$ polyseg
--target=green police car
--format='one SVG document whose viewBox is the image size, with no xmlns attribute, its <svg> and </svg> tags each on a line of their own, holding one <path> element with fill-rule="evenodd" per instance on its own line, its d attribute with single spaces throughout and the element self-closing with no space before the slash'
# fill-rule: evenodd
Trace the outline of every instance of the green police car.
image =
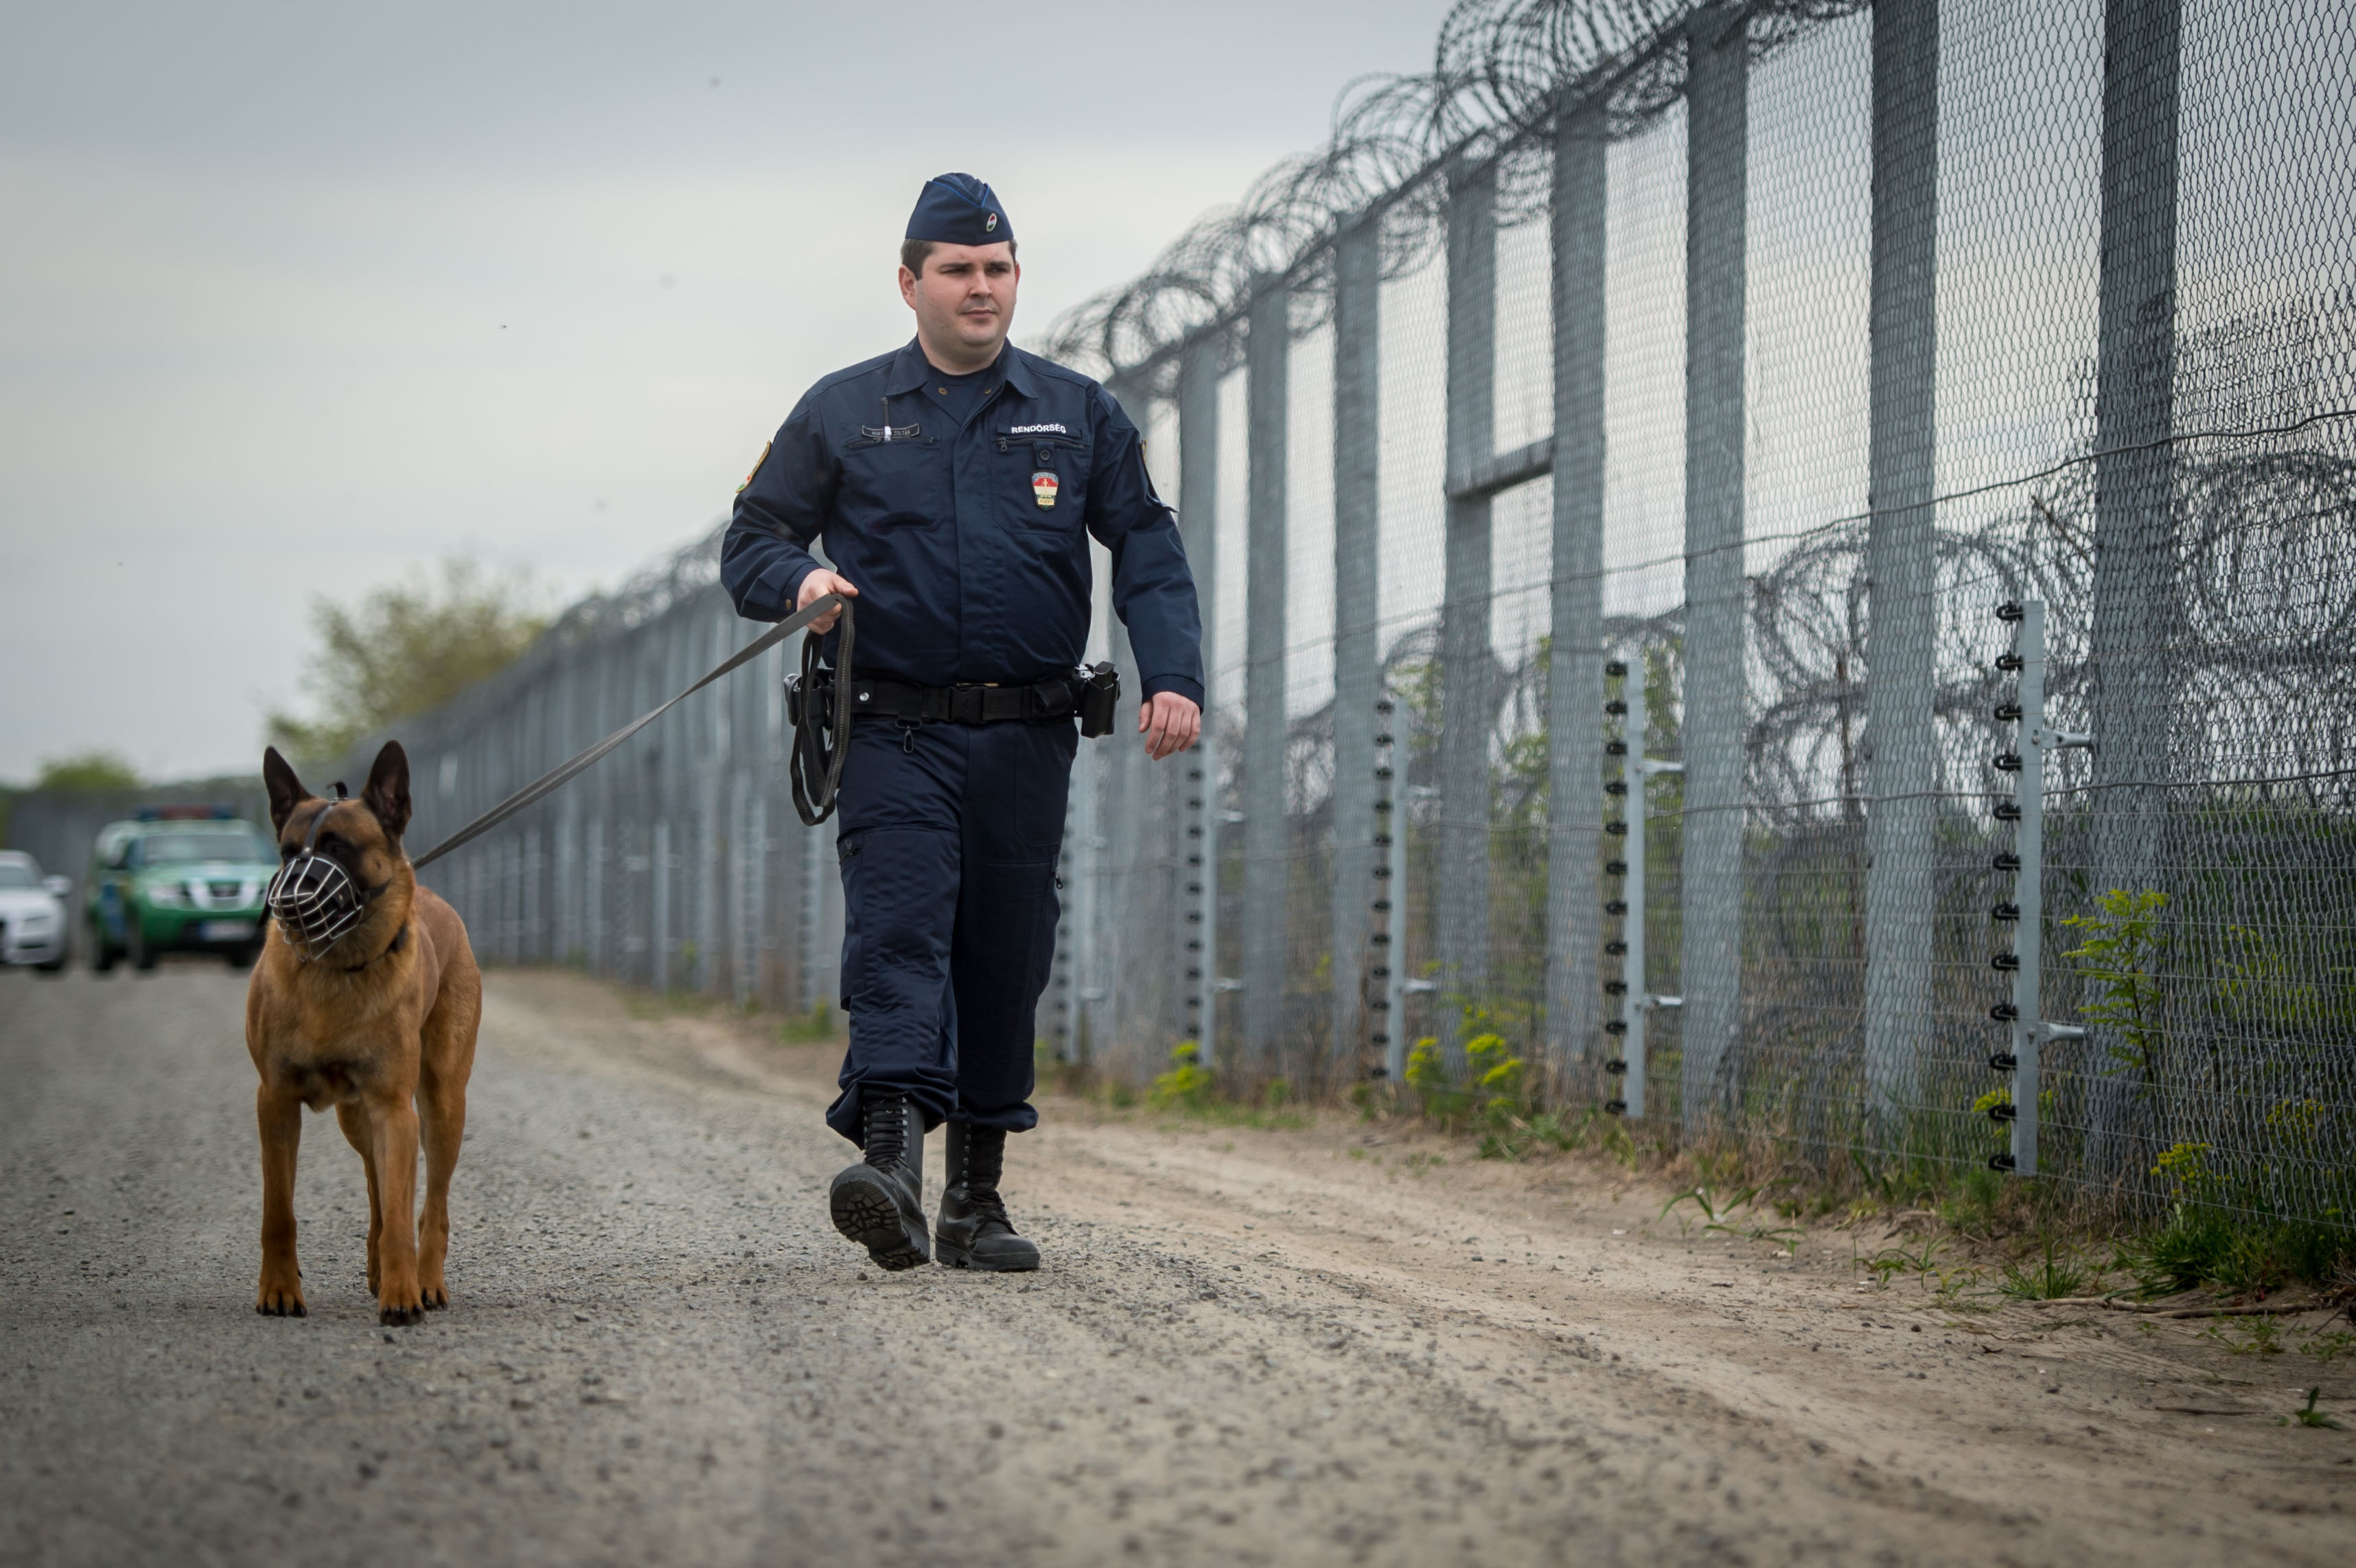
<svg viewBox="0 0 2356 1568">
<path fill-rule="evenodd" d="M 110 823 L 97 834 L 86 904 L 91 967 L 103 972 L 126 957 L 137 970 L 152 970 L 166 950 L 220 952 L 235 968 L 252 963 L 263 937 L 263 892 L 276 869 L 275 841 L 256 824 L 237 819 L 224 807 L 167 807 L 145 810 L 138 820 Z"/>
</svg>

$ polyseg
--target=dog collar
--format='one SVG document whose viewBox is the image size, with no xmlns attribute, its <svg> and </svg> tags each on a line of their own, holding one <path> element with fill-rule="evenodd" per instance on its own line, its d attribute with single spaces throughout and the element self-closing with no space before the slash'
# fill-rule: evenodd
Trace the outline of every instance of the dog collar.
<svg viewBox="0 0 2356 1568">
<path fill-rule="evenodd" d="M 405 923 L 387 946 L 379 954 L 356 965 L 348 966 L 337 966 L 345 972 L 357 972 L 369 967 L 384 957 L 399 951 L 404 946 L 409 928 Z M 380 893 L 384 888 L 380 886 L 376 891 Z"/>
</svg>

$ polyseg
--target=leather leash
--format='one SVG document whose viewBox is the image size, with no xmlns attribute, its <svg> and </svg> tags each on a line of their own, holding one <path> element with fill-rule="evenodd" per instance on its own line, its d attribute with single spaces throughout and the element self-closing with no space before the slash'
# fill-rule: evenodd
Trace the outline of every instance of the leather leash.
<svg viewBox="0 0 2356 1568">
<path fill-rule="evenodd" d="M 851 606 L 839 595 L 829 593 L 782 621 L 669 700 L 512 794 L 411 864 L 420 869 L 463 845 L 551 794 L 590 768 L 683 700 L 749 662 L 832 608 L 841 608 L 846 622 L 851 618 Z"/>
</svg>

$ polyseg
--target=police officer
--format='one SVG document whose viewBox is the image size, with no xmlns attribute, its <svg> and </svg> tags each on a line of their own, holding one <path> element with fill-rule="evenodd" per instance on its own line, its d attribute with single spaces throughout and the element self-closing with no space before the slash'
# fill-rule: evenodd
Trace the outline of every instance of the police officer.
<svg viewBox="0 0 2356 1568">
<path fill-rule="evenodd" d="M 1011 222 L 992 190 L 957 172 L 927 181 L 910 217 L 897 280 L 917 330 L 905 347 L 821 379 L 795 407 L 741 489 L 722 551 L 722 577 L 742 616 L 774 622 L 830 592 L 856 601 L 851 689 L 856 714 L 840 781 L 839 854 L 846 907 L 841 984 L 850 1043 L 828 1123 L 864 1151 L 831 1185 L 833 1222 L 886 1270 L 917 1266 L 932 1255 L 922 1202 L 922 1136 L 948 1122 L 946 1187 L 935 1232 L 943 1262 L 996 1271 L 1036 1268 L 1038 1249 L 1016 1232 L 998 1193 L 1007 1133 L 1033 1128 L 1034 1009 L 1049 975 L 1058 909 L 1055 884 L 1091 602 L 1090 536 L 1109 550 L 1114 608 L 1127 627 L 1144 687 L 1136 727 L 1156 760 L 1195 744 L 1203 692 L 1198 603 L 1173 515 L 1151 488 L 1139 431 L 1097 381 L 1007 343 L 1021 274 Z M 821 620 L 831 659 L 841 633 Z M 830 568 L 809 553 L 822 536 Z"/>
</svg>

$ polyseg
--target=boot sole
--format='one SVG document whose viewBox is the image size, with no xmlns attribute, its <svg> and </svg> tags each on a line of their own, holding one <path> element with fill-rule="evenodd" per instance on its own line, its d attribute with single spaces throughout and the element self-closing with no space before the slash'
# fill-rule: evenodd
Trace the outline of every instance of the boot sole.
<svg viewBox="0 0 2356 1568">
<path fill-rule="evenodd" d="M 938 1261 L 943 1266 L 983 1272 L 1032 1272 L 1039 1269 L 1039 1261 L 1035 1251 L 1026 1260 L 995 1259 L 979 1257 L 970 1250 L 937 1233 L 934 1238 Z"/>
<path fill-rule="evenodd" d="M 881 1176 L 862 1177 L 862 1169 L 856 1167 L 837 1177 L 830 1193 L 830 1214 L 838 1230 L 848 1239 L 867 1248 L 872 1260 L 886 1271 L 902 1271 L 929 1263 L 928 1235 L 921 1216 L 912 1222 Z"/>
</svg>

